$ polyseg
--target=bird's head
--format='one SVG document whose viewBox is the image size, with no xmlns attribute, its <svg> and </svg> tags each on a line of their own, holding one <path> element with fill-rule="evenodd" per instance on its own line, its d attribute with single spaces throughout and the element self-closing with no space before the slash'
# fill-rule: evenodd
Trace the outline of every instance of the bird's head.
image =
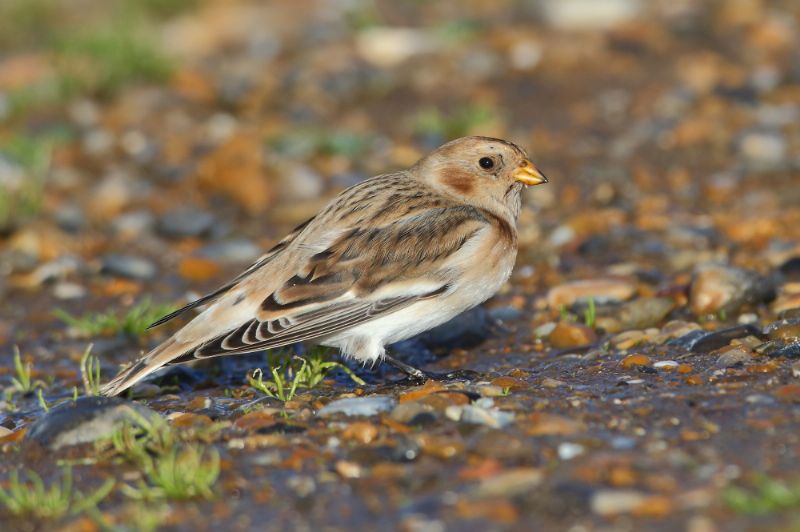
<svg viewBox="0 0 800 532">
<path fill-rule="evenodd" d="M 416 177 L 444 193 L 470 204 L 496 211 L 500 208 L 508 209 L 515 218 L 518 213 L 520 198 L 519 193 L 523 187 L 547 183 L 547 179 L 528 158 L 527 154 L 518 146 L 508 141 L 486 137 L 473 136 L 456 139 L 440 147 L 419 161 L 412 170 Z"/>
</svg>

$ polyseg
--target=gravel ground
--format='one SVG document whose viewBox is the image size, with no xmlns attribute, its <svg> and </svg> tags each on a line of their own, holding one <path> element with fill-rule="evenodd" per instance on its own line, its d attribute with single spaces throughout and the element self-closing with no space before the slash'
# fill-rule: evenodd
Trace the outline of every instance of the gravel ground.
<svg viewBox="0 0 800 532">
<path fill-rule="evenodd" d="M 398 529 L 412 531 L 467 530 L 800 530 L 800 5 L 791 1 L 678 2 L 633 0 L 261 2 L 197 0 L 11 2 L 0 8 L 0 485 L 0 529 L 9 530 Z M 509 283 L 492 300 L 452 322 L 393 348 L 400 358 L 430 370 L 470 369 L 474 380 L 412 384 L 387 367 L 363 368 L 317 350 L 259 354 L 172 368 L 117 401 L 92 398 L 95 370 L 103 379 L 175 330 L 174 324 L 144 332 L 150 321 L 228 280 L 340 190 L 369 176 L 406 166 L 448 139 L 469 134 L 504 137 L 525 147 L 551 183 L 525 192 L 517 267 Z M 14 487 L 34 485 L 32 474 L 63 490 L 35 494 L 26 507 Z M 262 385 L 247 378 L 263 367 Z"/>
</svg>

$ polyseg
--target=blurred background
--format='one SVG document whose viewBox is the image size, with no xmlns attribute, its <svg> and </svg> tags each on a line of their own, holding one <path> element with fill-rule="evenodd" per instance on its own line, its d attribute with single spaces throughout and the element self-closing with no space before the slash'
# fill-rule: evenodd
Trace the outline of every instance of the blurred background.
<svg viewBox="0 0 800 532">
<path fill-rule="evenodd" d="M 721 230 L 737 242 L 763 236 L 786 221 L 780 207 L 799 198 L 770 196 L 769 179 L 796 179 L 800 146 L 800 48 L 797 29 L 800 6 L 791 0 L 675 1 L 606 0 L 390 2 L 349 0 L 280 2 L 191 0 L 4 0 L 0 8 L 0 262 L 5 288 L 55 281 L 56 298 L 84 297 L 83 267 L 139 281 L 182 273 L 193 285 L 217 276 L 230 263 L 245 263 L 292 225 L 312 215 L 334 193 L 369 176 L 408 166 L 424 153 L 450 139 L 472 133 L 503 137 L 525 146 L 553 183 L 528 192 L 521 225 L 525 262 L 557 266 L 546 252 L 629 223 L 628 231 L 662 229 L 685 218 L 699 240 L 714 218 L 687 218 L 723 206 Z"/>
<path fill-rule="evenodd" d="M 480 133 L 516 141 L 549 178 L 551 183 L 526 191 L 520 220 L 520 253 L 512 281 L 486 307 L 516 328 L 480 348 L 445 359 L 524 381 L 506 408 L 550 408 L 568 417 L 545 429 L 531 419 L 518 426 L 507 456 L 476 439 L 461 438 L 448 420 L 434 426 L 459 441 L 454 454 L 489 455 L 491 460 L 455 479 L 452 468 L 439 471 L 442 492 L 511 464 L 563 464 L 548 478 L 545 497 L 571 509 L 595 492 L 586 485 L 642 489 L 661 498 L 646 501 L 642 516 L 672 519 L 683 527 L 696 507 L 730 518 L 717 492 L 733 477 L 727 467 L 797 471 L 797 389 L 772 389 L 800 374 L 789 362 L 769 366 L 748 350 L 732 381 L 764 387 L 749 405 L 762 424 L 746 425 L 771 440 L 746 440 L 741 429 L 746 422 L 721 406 L 708 415 L 715 430 L 693 408 L 715 393 L 719 352 L 684 364 L 689 375 L 654 369 L 647 356 L 622 366 L 623 347 L 557 362 L 538 359 L 614 335 L 611 346 L 632 346 L 643 339 L 682 362 L 668 337 L 756 323 L 760 327 L 791 317 L 786 350 L 799 348 L 796 310 L 800 306 L 800 3 L 797 0 L 0 0 L 0 357 L 3 382 L 10 382 L 13 347 L 50 379 L 46 400 L 79 384 L 78 362 L 90 339 L 107 379 L 120 365 L 171 332 L 168 327 L 141 337 L 146 325 L 169 309 L 213 288 L 243 268 L 335 194 L 369 176 L 407 167 L 426 152 L 455 137 Z M 456 511 L 507 524 L 525 514 L 564 526 L 570 514 L 547 514 L 562 507 L 538 502 L 473 506 L 469 503 Z M 587 454 L 583 469 L 570 469 L 575 450 L 531 438 L 586 430 L 566 422 L 582 415 L 592 434 L 602 434 L 578 450 Z M 640 461 L 616 476 L 597 480 L 610 466 L 595 448 Z M 644 415 L 633 405 L 648 378 L 656 407 L 667 410 Z M 32 409 L 3 421 L 7 432 L 33 419 Z M 690 501 L 680 498 L 689 486 L 708 490 Z M 665 402 L 664 395 L 680 389 L 690 400 Z M 636 447 L 641 440 L 663 437 L 666 446 Z M 592 407 L 608 397 L 607 410 L 592 418 Z M 713 531 L 702 519 L 686 530 Z M 582 326 L 586 296 L 596 297 Z M 706 355 L 729 341 L 706 343 Z M 430 513 L 423 496 L 414 508 Z"/>
</svg>

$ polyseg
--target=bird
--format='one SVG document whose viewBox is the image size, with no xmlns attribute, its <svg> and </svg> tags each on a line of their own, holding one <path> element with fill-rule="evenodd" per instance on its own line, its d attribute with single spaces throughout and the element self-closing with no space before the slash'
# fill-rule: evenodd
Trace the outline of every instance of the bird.
<svg viewBox="0 0 800 532">
<path fill-rule="evenodd" d="M 521 148 L 510 141 L 473 135 L 450 141 L 424 156 L 410 168 L 369 178 L 340 192 L 316 215 L 296 228 L 229 283 L 154 322 L 153 328 L 201 306 L 203 310 L 165 341 L 128 366 L 102 388 L 103 395 L 116 396 L 163 366 L 222 356 L 249 353 L 305 342 L 339 349 L 342 355 L 369 365 L 385 361 L 418 381 L 431 375 L 389 355 L 386 346 L 424 332 L 487 300 L 510 278 L 518 247 L 517 221 L 521 208 L 522 188 L 549 182 Z"/>
</svg>

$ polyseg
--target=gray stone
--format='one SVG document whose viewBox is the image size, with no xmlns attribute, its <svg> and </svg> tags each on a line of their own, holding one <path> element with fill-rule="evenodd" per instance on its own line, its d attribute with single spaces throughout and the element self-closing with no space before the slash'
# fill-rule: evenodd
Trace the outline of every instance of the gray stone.
<svg viewBox="0 0 800 532">
<path fill-rule="evenodd" d="M 172 238 L 199 237 L 210 232 L 215 222 L 213 215 L 207 212 L 188 208 L 183 208 L 172 211 L 165 214 L 159 220 L 157 229 L 163 235 Z"/>
<path fill-rule="evenodd" d="M 346 398 L 335 400 L 325 406 L 319 410 L 318 415 L 322 417 L 326 417 L 338 414 L 343 414 L 349 416 L 371 416 L 383 412 L 389 411 L 393 409 L 397 402 L 394 397 L 383 395 L 373 395 L 371 396 Z"/>
<path fill-rule="evenodd" d="M 106 255 L 102 260 L 101 273 L 137 280 L 148 280 L 154 278 L 157 272 L 157 269 L 154 263 L 144 258 L 126 255 L 114 255 Z"/>
<path fill-rule="evenodd" d="M 229 263 L 238 263 L 251 262 L 261 255 L 262 251 L 256 244 L 249 240 L 239 238 L 215 242 L 204 247 L 199 251 L 202 256 L 222 262 Z"/>
<path fill-rule="evenodd" d="M 509 425 L 514 421 L 515 415 L 510 412 L 506 412 L 496 409 L 490 409 L 472 405 L 467 405 L 462 408 L 460 420 L 463 422 L 468 423 L 484 425 L 493 428 L 502 428 Z"/>
<path fill-rule="evenodd" d="M 53 409 L 30 426 L 25 437 L 26 441 L 32 441 L 53 450 L 68 446 L 92 442 L 108 437 L 126 422 L 134 424 L 143 419 L 149 421 L 161 418 L 156 412 L 142 405 L 116 397 L 82 397 L 75 401 L 69 401 Z"/>
<path fill-rule="evenodd" d="M 725 352 L 719 356 L 716 362 L 716 365 L 721 368 L 728 368 L 744 364 L 752 360 L 752 355 L 746 350 L 740 346 L 738 346 Z"/>
</svg>

